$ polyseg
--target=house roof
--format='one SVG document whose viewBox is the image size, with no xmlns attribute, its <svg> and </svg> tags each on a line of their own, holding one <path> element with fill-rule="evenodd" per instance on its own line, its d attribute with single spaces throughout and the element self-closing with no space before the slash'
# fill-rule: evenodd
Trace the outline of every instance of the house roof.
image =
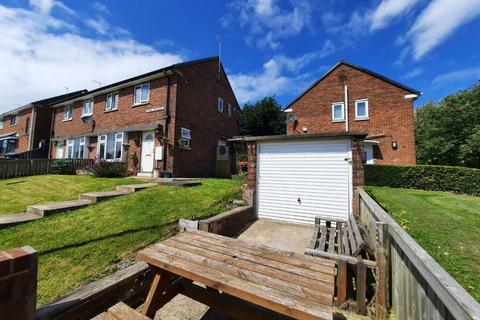
<svg viewBox="0 0 480 320">
<path fill-rule="evenodd" d="M 66 99 L 71 99 L 71 98 L 79 96 L 86 93 L 88 90 L 84 89 L 82 90 L 76 91 L 74 92 L 56 96 L 40 100 L 32 102 L 29 103 L 25 105 L 8 111 L 2 114 L 0 114 L 0 119 L 8 115 L 14 115 L 20 112 L 28 109 L 33 107 L 35 105 L 43 105 L 47 106 L 52 104 L 53 103 L 57 103 L 65 100 Z"/>
<path fill-rule="evenodd" d="M 355 65 L 345 60 L 341 60 L 324 74 L 321 78 L 316 81 L 303 92 L 285 107 L 285 111 L 287 109 L 294 103 L 314 87 L 341 65 L 345 65 L 366 73 L 372 76 L 382 80 L 391 84 L 395 86 L 417 95 L 421 95 L 422 92 L 400 83 L 392 79 L 377 73 L 373 71 L 366 68 Z"/>
<path fill-rule="evenodd" d="M 169 66 L 152 71 L 130 78 L 104 86 L 98 88 L 94 90 L 89 91 L 84 94 L 73 99 L 69 99 L 55 104 L 51 107 L 58 107 L 65 103 L 74 102 L 74 101 L 91 97 L 127 86 L 138 82 L 138 83 L 163 76 L 165 76 L 167 72 L 172 72 L 181 68 L 196 64 L 219 59 L 218 55 L 210 57 L 174 64 Z"/>
<path fill-rule="evenodd" d="M 349 138 L 354 137 L 365 138 L 368 134 L 363 132 L 357 131 L 336 131 L 334 132 L 327 132 L 313 133 L 297 134 L 279 135 L 257 136 L 247 136 L 235 137 L 227 141 L 235 142 L 264 141 L 287 140 L 297 140 L 312 139 L 335 138 Z"/>
</svg>

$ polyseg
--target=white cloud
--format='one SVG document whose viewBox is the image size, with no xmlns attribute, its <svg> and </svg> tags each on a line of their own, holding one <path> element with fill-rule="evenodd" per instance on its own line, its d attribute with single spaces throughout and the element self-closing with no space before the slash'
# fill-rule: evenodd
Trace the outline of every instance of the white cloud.
<svg viewBox="0 0 480 320">
<path fill-rule="evenodd" d="M 75 15 L 75 12 L 64 4 L 62 2 L 53 0 L 30 0 L 30 4 L 33 8 L 35 10 L 43 14 L 49 14 L 51 10 L 55 7 L 57 7 L 72 15 Z"/>
<path fill-rule="evenodd" d="M 379 5 L 370 15 L 371 24 L 369 29 L 373 31 L 380 29 L 384 27 L 394 18 L 402 14 L 404 14 L 416 4 L 420 1 L 418 0 L 383 0 Z"/>
<path fill-rule="evenodd" d="M 94 9 L 100 13 L 108 15 L 112 14 L 111 13 L 107 6 L 105 4 L 98 2 L 94 2 L 92 6 Z"/>
<path fill-rule="evenodd" d="M 412 41 L 414 59 L 418 60 L 443 41 L 459 27 L 480 15 L 480 0 L 463 0 L 459 1 L 445 0 L 432 0 L 416 20 L 414 24 L 405 37 Z"/>
<path fill-rule="evenodd" d="M 321 50 L 314 52 L 307 53 L 298 57 L 291 58 L 284 55 L 276 55 L 263 64 L 263 68 L 260 72 L 232 74 L 228 76 L 240 104 L 257 100 L 269 95 L 282 95 L 296 93 L 306 86 L 311 80 L 309 74 L 302 73 L 301 69 L 315 60 L 322 58 L 330 54 L 334 51 L 334 47 L 332 43 L 327 40 Z"/>
<path fill-rule="evenodd" d="M 129 37 L 120 38 L 113 36 L 106 40 L 85 37 L 78 32 L 76 26 L 66 22 L 42 11 L 11 8 L 0 5 L 0 29 L 2 33 L 0 40 L 0 65 L 5 66 L 0 69 L 0 113 L 9 110 L 12 106 L 25 104 L 29 102 L 64 93 L 62 86 L 68 87 L 70 91 L 96 87 L 92 80 L 97 80 L 105 84 L 111 83 L 181 61 L 182 57 L 177 54 L 159 52 L 150 46 L 140 43 Z"/>
<path fill-rule="evenodd" d="M 277 0 L 250 0 L 246 1 L 235 1 L 230 5 L 237 13 L 239 23 L 241 27 L 248 29 L 248 34 L 246 38 L 247 43 L 255 44 L 259 47 L 269 47 L 276 50 L 280 45 L 280 40 L 286 38 L 299 34 L 304 28 L 310 24 L 312 12 L 312 8 L 309 1 L 305 0 L 291 0 L 289 9 L 284 9 L 279 5 Z M 222 26 L 227 27 L 232 24 L 233 15 L 229 14 L 220 19 Z"/>
<path fill-rule="evenodd" d="M 431 83 L 434 85 L 440 86 L 445 85 L 456 85 L 461 84 L 462 86 L 464 82 L 472 82 L 480 80 L 480 67 L 474 68 L 468 68 L 457 70 L 436 76 Z"/>
<path fill-rule="evenodd" d="M 408 79 L 416 77 L 422 75 L 424 73 L 424 69 L 421 67 L 417 67 L 402 76 L 403 79 Z"/>
</svg>

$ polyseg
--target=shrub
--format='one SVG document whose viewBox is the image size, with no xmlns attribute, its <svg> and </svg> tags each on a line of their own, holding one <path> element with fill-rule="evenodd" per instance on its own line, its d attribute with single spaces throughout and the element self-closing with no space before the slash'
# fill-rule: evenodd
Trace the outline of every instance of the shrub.
<svg viewBox="0 0 480 320">
<path fill-rule="evenodd" d="M 428 165 L 408 166 L 384 165 L 365 165 L 365 184 L 375 186 L 385 186 L 397 188 L 410 188 L 437 191 L 445 191 L 468 194 L 476 196 L 480 196 L 480 169 L 476 169 L 463 167 L 441 166 Z"/>
<path fill-rule="evenodd" d="M 50 165 L 50 173 L 57 174 L 73 174 L 72 169 L 71 160 L 67 159 L 56 159 L 58 160 L 53 160 L 51 164 Z"/>
<path fill-rule="evenodd" d="M 109 178 L 118 177 L 125 177 L 127 174 L 127 164 L 124 162 L 117 162 L 119 161 L 110 162 L 103 160 L 97 160 L 93 166 L 86 169 L 91 172 L 94 177 L 105 177 Z"/>
</svg>

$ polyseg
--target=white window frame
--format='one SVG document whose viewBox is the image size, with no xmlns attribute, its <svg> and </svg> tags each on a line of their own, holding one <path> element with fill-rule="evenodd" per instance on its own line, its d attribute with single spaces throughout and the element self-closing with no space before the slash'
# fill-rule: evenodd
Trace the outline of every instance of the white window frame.
<svg viewBox="0 0 480 320">
<path fill-rule="evenodd" d="M 118 110 L 119 98 L 119 92 L 111 92 L 113 93 L 109 93 L 106 95 L 105 104 L 105 111 L 109 111 Z M 112 103 L 110 106 L 109 103 L 109 98 Z"/>
<path fill-rule="evenodd" d="M 93 114 L 94 103 L 93 102 L 93 97 L 92 99 L 88 99 L 83 101 L 82 110 L 82 117 L 92 116 Z M 90 107 L 90 112 L 85 112 L 85 108 L 87 104 L 90 104 L 91 108 Z"/>
<path fill-rule="evenodd" d="M 149 102 L 150 92 L 150 84 L 148 81 L 147 83 L 143 83 L 138 85 L 134 87 L 133 98 L 133 105 L 138 105 L 142 104 L 147 103 Z M 144 86 L 148 87 L 147 97 L 146 100 L 142 99 L 142 89 Z M 140 99 L 137 103 L 137 89 L 140 88 Z"/>
<path fill-rule="evenodd" d="M 345 120 L 345 106 L 344 102 L 334 102 L 336 103 L 332 103 L 332 121 L 336 121 L 340 122 Z M 342 117 L 340 118 L 335 118 L 335 113 L 334 111 L 336 106 L 339 106 L 337 105 L 341 105 Z"/>
<path fill-rule="evenodd" d="M 355 119 L 368 119 L 369 117 L 369 106 L 368 99 L 358 99 L 360 100 L 355 100 Z M 365 115 L 361 116 L 358 115 L 358 109 L 357 105 L 360 103 L 364 103 L 363 102 L 365 103 Z"/>
<path fill-rule="evenodd" d="M 123 145 L 125 136 L 125 132 L 114 132 L 116 133 L 100 134 L 98 137 L 98 141 L 97 156 L 98 158 L 103 160 L 112 162 L 115 161 L 122 161 L 123 159 L 124 154 Z M 106 159 L 108 143 L 108 135 L 113 135 L 114 137 L 113 144 L 114 142 L 113 151 L 113 159 Z M 117 148 L 117 143 L 120 142 L 120 157 L 118 158 L 116 157 L 117 151 L 119 151 Z M 104 155 L 100 154 L 100 149 L 101 151 L 100 145 L 104 144 Z"/>
<path fill-rule="evenodd" d="M 191 140 L 191 130 L 186 128 L 181 127 L 181 139 Z"/>
<path fill-rule="evenodd" d="M 3 119 L 0 119 L 0 129 L 3 129 L 4 125 Z"/>
<path fill-rule="evenodd" d="M 221 112 L 222 114 L 224 111 L 224 102 L 223 98 L 219 97 L 218 96 L 217 105 L 217 111 Z"/>
<path fill-rule="evenodd" d="M 64 108 L 64 121 L 72 120 L 73 116 L 73 105 L 69 104 L 70 105 L 65 105 Z M 69 110 L 69 113 L 67 113 L 67 110 Z M 68 118 L 67 115 L 67 114 L 69 114 Z"/>
<path fill-rule="evenodd" d="M 232 117 L 233 112 L 233 108 L 232 104 L 228 103 L 227 106 L 227 113 L 229 117 Z"/>
<path fill-rule="evenodd" d="M 12 115 L 10 119 L 10 126 L 16 126 L 18 123 L 18 115 Z"/>
<path fill-rule="evenodd" d="M 87 139 L 85 136 L 83 137 L 79 137 L 71 138 L 67 139 L 66 148 L 66 158 L 82 159 L 86 158 L 87 154 L 86 143 Z M 74 150 L 75 142 L 78 138 L 78 150 L 76 155 L 75 153 L 75 148 Z M 83 146 L 83 150 L 82 152 L 82 148 Z"/>
</svg>

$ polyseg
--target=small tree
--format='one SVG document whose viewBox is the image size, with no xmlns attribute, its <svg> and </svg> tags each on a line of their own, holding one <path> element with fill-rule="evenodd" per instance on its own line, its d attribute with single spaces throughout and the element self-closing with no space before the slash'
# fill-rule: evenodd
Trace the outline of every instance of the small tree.
<svg viewBox="0 0 480 320">
<path fill-rule="evenodd" d="M 246 135 L 258 136 L 263 135 L 277 135 L 286 133 L 286 117 L 280 105 L 273 96 L 269 96 L 262 99 L 254 104 L 247 103 L 243 106 L 240 127 L 240 135 Z"/>
</svg>

